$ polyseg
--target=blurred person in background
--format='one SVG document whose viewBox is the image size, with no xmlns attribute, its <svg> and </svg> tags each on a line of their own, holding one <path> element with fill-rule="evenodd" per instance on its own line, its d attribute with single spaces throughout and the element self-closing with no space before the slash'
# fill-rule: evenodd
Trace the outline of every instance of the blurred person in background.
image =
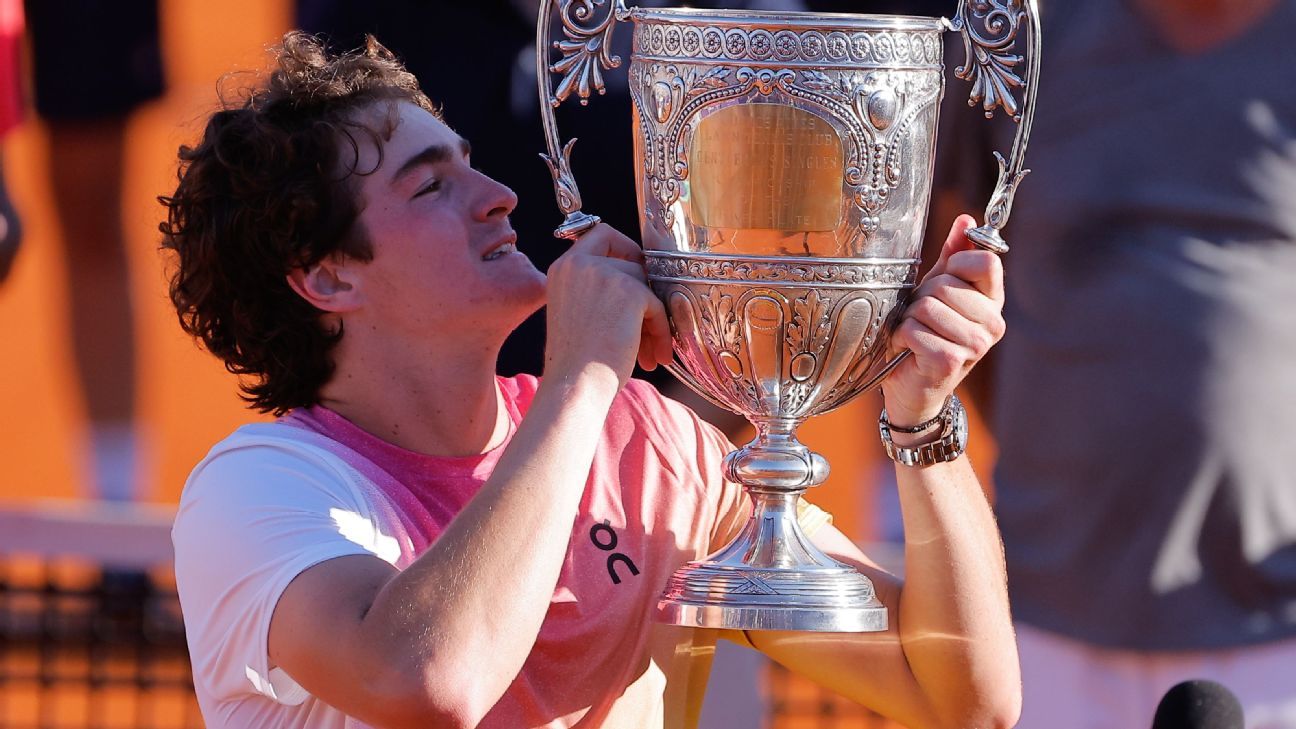
<svg viewBox="0 0 1296 729">
<path fill-rule="evenodd" d="M 199 702 L 209 727 L 478 726 L 686 727 L 694 725 L 717 637 L 751 645 L 791 668 L 917 729 L 1007 728 L 1016 720 L 1018 676 L 996 531 L 979 484 L 958 445 L 922 465 L 897 467 L 908 535 L 906 582 L 881 571 L 809 504 L 798 515 L 817 545 L 871 577 L 893 621 L 886 632 L 846 635 L 696 630 L 655 623 L 651 614 L 666 579 L 678 567 L 725 544 L 746 521 L 752 505 L 739 488 L 721 478 L 720 460 L 733 446 L 715 429 L 630 375 L 635 359 L 649 369 L 671 357 L 664 307 L 646 286 L 640 247 L 605 224 L 586 232 L 551 268 L 548 280 L 519 251 L 508 219 L 518 200 L 511 190 L 474 168 L 466 140 L 446 126 L 410 74 L 372 37 L 363 51 L 331 58 L 309 35 L 288 34 L 267 80 L 210 117 L 199 145 L 182 148 L 180 183 L 166 204 L 165 246 L 176 254 L 170 293 L 183 327 L 243 378 L 245 399 L 280 419 L 244 426 L 214 447 L 187 481 L 173 531 L 176 573 Z M 961 410 L 951 391 L 1002 333 L 999 259 L 968 244 L 962 215 L 894 338 L 915 353 L 885 382 L 887 412 L 898 428 L 924 423 L 894 437 L 908 448 L 942 439 Z M 549 331 L 543 378 L 497 376 L 493 367 L 507 333 L 546 302 Z"/>
<path fill-rule="evenodd" d="M 1160 696 L 1182 679 L 1213 678 L 1240 696 L 1251 729 L 1296 729 L 1296 472 L 1289 456 L 1296 444 L 1296 6 L 1294 0 L 1092 0 L 1044 3 L 1043 79 L 1027 163 L 1034 170 L 1020 189 L 1006 236 L 1013 248 L 1006 258 L 1008 335 L 996 350 L 989 402 L 1000 454 L 994 480 L 1024 674 L 1023 729 L 1103 729 L 1148 726 Z M 990 146 L 1006 151 L 1011 129 Z M 963 159 L 989 159 L 980 148 Z"/>
<path fill-rule="evenodd" d="M 144 442 L 136 421 L 136 341 L 129 281 L 128 248 L 122 221 L 123 167 L 128 122 L 132 112 L 143 103 L 162 95 L 163 85 L 157 0 L 27 0 L 26 13 L 30 39 L 35 108 L 48 130 L 48 169 L 65 252 L 75 365 L 89 420 L 88 496 L 124 502 L 146 495 L 139 468 Z"/>
<path fill-rule="evenodd" d="M 0 142 L 21 122 L 23 101 L 21 91 L 20 48 L 23 29 L 22 0 L 0 0 Z M 4 282 L 8 275 L 17 252 L 21 236 L 20 220 L 9 196 L 6 183 L 3 148 L 0 146 L 0 283 Z"/>
</svg>

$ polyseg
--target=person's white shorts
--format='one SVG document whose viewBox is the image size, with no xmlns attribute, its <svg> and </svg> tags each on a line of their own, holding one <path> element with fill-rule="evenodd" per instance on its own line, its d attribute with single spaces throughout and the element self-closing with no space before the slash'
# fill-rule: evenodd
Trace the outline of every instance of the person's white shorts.
<svg viewBox="0 0 1296 729">
<path fill-rule="evenodd" d="M 1247 729 L 1296 729 L 1296 640 L 1235 649 L 1183 652 L 1140 652 L 1097 647 L 1017 623 L 1016 627 L 1023 677 L 1023 713 L 1017 729 L 1149 729 L 1159 701 L 1169 688 L 1185 680 L 1208 679 L 1228 687 L 1239 699 L 1245 712 Z"/>
</svg>

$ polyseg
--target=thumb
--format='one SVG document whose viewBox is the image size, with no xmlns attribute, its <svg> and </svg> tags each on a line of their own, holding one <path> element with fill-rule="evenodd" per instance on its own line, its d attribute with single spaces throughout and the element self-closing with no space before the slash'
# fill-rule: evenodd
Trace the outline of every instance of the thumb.
<svg viewBox="0 0 1296 729">
<path fill-rule="evenodd" d="M 966 231 L 976 226 L 977 222 L 971 215 L 963 214 L 956 218 L 945 241 L 942 246 L 939 257 L 928 276 L 934 276 L 945 272 L 949 259 L 954 253 L 975 248 L 975 244 L 967 238 Z"/>
</svg>

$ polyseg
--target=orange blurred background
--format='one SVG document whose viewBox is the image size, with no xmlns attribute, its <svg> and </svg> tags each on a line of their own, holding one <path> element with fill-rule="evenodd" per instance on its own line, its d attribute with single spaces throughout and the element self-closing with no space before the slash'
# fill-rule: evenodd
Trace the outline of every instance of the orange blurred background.
<svg viewBox="0 0 1296 729">
<path fill-rule="evenodd" d="M 175 502 L 188 472 L 210 446 L 238 424 L 257 417 L 241 405 L 234 380 L 215 359 L 198 349 L 179 329 L 167 298 L 157 228 L 162 212 L 155 196 L 174 190 L 176 147 L 196 137 L 205 114 L 215 106 L 217 78 L 232 68 L 260 68 L 264 49 L 289 27 L 292 8 L 287 0 L 233 0 L 216 4 L 200 0 L 164 0 L 161 17 L 168 88 L 165 97 L 143 107 L 130 121 L 127 144 L 124 219 L 129 250 L 138 338 L 139 409 L 141 424 L 151 443 L 143 458 L 149 500 Z M 75 382 L 70 348 L 64 260 L 44 166 L 48 140 L 38 120 L 30 116 L 4 143 L 5 168 L 11 194 L 25 224 L 25 238 L 10 278 L 0 290 L 0 404 L 0 463 L 5 464 L 2 499 L 73 498 L 81 496 L 85 412 Z"/>
</svg>

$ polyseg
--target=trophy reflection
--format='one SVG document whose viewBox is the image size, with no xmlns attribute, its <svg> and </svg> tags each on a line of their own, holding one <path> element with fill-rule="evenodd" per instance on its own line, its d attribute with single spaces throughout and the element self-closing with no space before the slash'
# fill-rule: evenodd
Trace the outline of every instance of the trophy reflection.
<svg viewBox="0 0 1296 729">
<path fill-rule="evenodd" d="M 805 490 L 826 480 L 829 464 L 798 441 L 794 432 L 805 419 L 833 409 L 877 385 L 908 353 L 887 358 L 891 331 L 916 280 L 930 194 L 939 106 L 944 87 L 942 32 L 960 31 L 969 59 L 956 73 L 973 83 L 972 99 L 990 115 L 1000 107 L 1019 124 L 1009 157 L 998 156 L 1001 176 L 982 226 L 967 233 L 976 244 L 999 253 L 1007 249 L 999 233 L 1008 217 L 1022 168 L 1036 86 L 1039 36 L 1035 0 L 962 0 L 954 21 L 925 17 L 627 8 L 618 0 L 561 0 L 556 10 L 566 39 L 551 44 L 553 1 L 541 2 L 537 34 L 538 78 L 552 174 L 564 222 L 556 235 L 572 238 L 599 220 L 583 211 L 570 167 L 573 140 L 561 147 L 552 109 L 573 93 L 583 102 L 602 87 L 602 71 L 621 64 L 607 47 L 618 21 L 634 23 L 630 70 L 638 206 L 649 281 L 670 315 L 677 364 L 671 371 L 704 398 L 750 419 L 757 436 L 725 459 L 725 477 L 744 486 L 754 511 L 737 539 L 719 552 L 675 572 L 657 607 L 657 619 L 674 624 L 712 628 L 858 632 L 886 630 L 888 617 L 868 578 L 817 549 L 797 522 L 797 504 Z M 1024 28 L 1029 53 L 1016 55 L 1015 40 Z"/>
</svg>

